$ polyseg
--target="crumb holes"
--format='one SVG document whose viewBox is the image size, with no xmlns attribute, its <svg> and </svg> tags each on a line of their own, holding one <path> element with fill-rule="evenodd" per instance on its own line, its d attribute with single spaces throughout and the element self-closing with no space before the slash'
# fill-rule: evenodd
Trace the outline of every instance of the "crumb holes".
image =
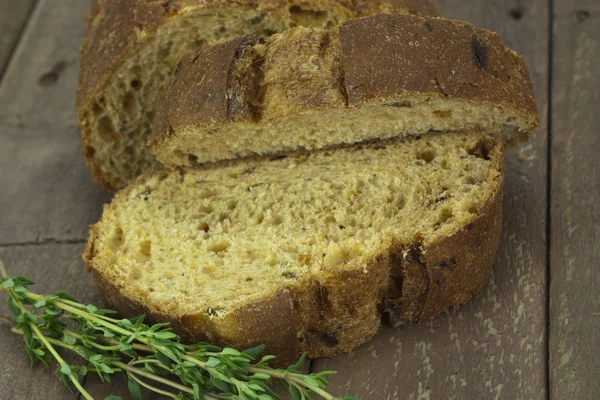
<svg viewBox="0 0 600 400">
<path fill-rule="evenodd" d="M 287 279 L 296 279 L 297 277 L 297 276 L 294 272 L 288 271 L 286 271 L 282 273 L 281 276 Z"/>
<path fill-rule="evenodd" d="M 514 8 L 509 11 L 509 15 L 510 15 L 512 19 L 517 21 L 521 19 L 522 18 L 525 11 L 523 8 Z"/>
<path fill-rule="evenodd" d="M 148 120 L 149 121 L 153 121 L 154 119 L 155 114 L 154 111 L 149 111 L 147 112 L 146 113 L 146 117 Z"/>
<path fill-rule="evenodd" d="M 212 273 L 216 272 L 216 268 L 213 266 L 204 266 L 202 269 L 202 273 L 209 275 L 214 274 Z"/>
<path fill-rule="evenodd" d="M 417 152 L 417 158 L 418 160 L 422 160 L 428 163 L 432 162 L 435 158 L 435 153 L 433 150 L 427 149 L 429 150 L 424 150 Z"/>
<path fill-rule="evenodd" d="M 394 102 L 386 104 L 386 106 L 392 107 L 407 108 L 412 108 L 412 103 L 409 101 L 396 101 L 398 102 Z"/>
<path fill-rule="evenodd" d="M 103 116 L 98 122 L 98 132 L 101 139 L 106 142 L 113 142 L 118 140 L 118 135 L 115 131 L 115 129 L 111 119 L 107 116 Z"/>
<path fill-rule="evenodd" d="M 137 195 L 136 198 L 141 199 L 148 202 L 151 191 L 149 188 L 146 188 L 145 190 Z"/>
<path fill-rule="evenodd" d="M 333 215 L 327 215 L 324 219 L 324 221 L 326 224 L 333 223 L 337 223 L 337 221 Z"/>
<path fill-rule="evenodd" d="M 103 110 L 101 106 L 96 102 L 92 105 L 92 113 L 97 116 L 103 113 Z"/>
<path fill-rule="evenodd" d="M 251 25 L 255 25 L 259 24 L 265 19 L 266 15 L 264 12 L 253 17 L 246 22 Z"/>
<path fill-rule="evenodd" d="M 214 196 L 217 194 L 216 190 L 212 189 L 206 189 L 201 192 L 198 197 L 202 199 L 209 198 Z"/>
<path fill-rule="evenodd" d="M 237 201 L 233 199 L 227 201 L 227 206 L 228 210 L 232 211 L 236 209 L 237 205 Z"/>
<path fill-rule="evenodd" d="M 225 213 L 221 213 L 219 216 L 219 222 L 223 222 L 228 219 L 229 219 L 229 214 Z"/>
<path fill-rule="evenodd" d="M 122 106 L 123 111 L 129 115 L 129 116 L 133 116 L 135 113 L 135 96 L 130 92 L 123 97 Z"/>
<path fill-rule="evenodd" d="M 478 214 L 479 210 L 475 203 L 468 202 L 464 207 L 464 208 L 468 213 L 473 214 Z"/>
<path fill-rule="evenodd" d="M 442 209 L 442 210 L 438 219 L 438 224 L 443 224 L 453 217 L 453 212 L 451 208 L 445 207 L 447 208 Z"/>
<path fill-rule="evenodd" d="M 493 140 L 489 139 L 483 139 L 478 141 L 476 145 L 472 148 L 467 150 L 468 154 L 482 159 L 489 160 L 489 155 L 493 148 L 494 148 L 494 144 Z"/>
<path fill-rule="evenodd" d="M 201 230 L 207 233 L 210 229 L 209 224 L 205 222 L 203 222 L 198 225 L 198 230 Z"/>
<path fill-rule="evenodd" d="M 198 157 L 192 154 L 188 154 L 188 156 L 187 157 L 190 165 L 196 167 L 194 166 L 199 166 L 200 164 L 198 161 Z"/>
<path fill-rule="evenodd" d="M 160 46 L 158 50 L 157 55 L 159 60 L 167 59 L 169 56 L 171 52 L 172 47 L 172 43 L 173 42 L 169 41 L 168 42 Z"/>
<path fill-rule="evenodd" d="M 397 211 L 401 210 L 405 207 L 407 203 L 407 199 L 404 193 L 400 193 L 394 197 L 391 202 L 391 204 Z"/>
<path fill-rule="evenodd" d="M 276 226 L 281 224 L 284 222 L 284 218 L 280 215 L 273 215 L 270 220 L 270 224 L 273 226 Z"/>
<path fill-rule="evenodd" d="M 469 185 L 474 185 L 478 182 L 477 181 L 473 176 L 468 176 L 464 178 L 464 182 Z"/>
<path fill-rule="evenodd" d="M 201 205 L 200 205 L 198 210 L 202 213 L 204 213 L 208 214 L 212 212 L 213 211 L 213 207 L 211 205 L 207 204 L 203 204 Z"/>
<path fill-rule="evenodd" d="M 246 282 L 252 282 L 253 280 L 253 278 L 249 277 L 247 279 L 246 277 Z"/>
<path fill-rule="evenodd" d="M 216 317 L 220 314 L 226 311 L 225 310 L 224 308 L 215 308 L 209 307 L 207 310 L 206 314 L 211 317 Z"/>
<path fill-rule="evenodd" d="M 255 221 L 257 225 L 262 223 L 264 220 L 264 213 L 262 212 L 258 212 L 255 217 Z"/>
<path fill-rule="evenodd" d="M 131 88 L 136 91 L 140 90 L 142 87 L 142 82 L 139 80 L 135 79 L 130 82 L 130 84 Z"/>
<path fill-rule="evenodd" d="M 121 227 L 117 227 L 114 232 L 110 240 L 109 245 L 113 252 L 114 251 L 119 250 L 123 244 L 124 242 L 124 232 L 122 228 Z"/>
<path fill-rule="evenodd" d="M 143 256 L 149 258 L 151 255 L 151 241 L 147 240 L 140 242 L 139 249 L 139 253 Z"/>
<path fill-rule="evenodd" d="M 300 17 L 305 16 L 311 18 L 317 19 L 327 15 L 327 11 L 321 11 L 305 10 L 303 9 L 299 6 L 292 6 L 288 9 L 293 19 L 297 21 L 297 18 L 302 18 Z"/>
<path fill-rule="evenodd" d="M 440 118 L 447 119 L 452 117 L 452 111 L 448 111 L 436 110 L 438 111 L 433 111 L 433 114 L 438 117 Z"/>
<path fill-rule="evenodd" d="M 582 22 L 586 20 L 590 17 L 590 12 L 587 10 L 578 10 L 576 13 L 577 20 L 580 22 Z"/>
<path fill-rule="evenodd" d="M 142 278 L 142 273 L 141 269 L 137 268 L 133 268 L 130 272 L 129 275 L 129 279 L 133 281 L 134 281 L 138 280 Z"/>
<path fill-rule="evenodd" d="M 85 150 L 85 154 L 86 158 L 93 158 L 95 154 L 95 150 L 94 147 L 90 146 L 86 146 Z"/>
<path fill-rule="evenodd" d="M 447 170 L 449 169 L 447 160 L 445 159 L 443 160 L 442 160 L 440 164 L 442 168 L 442 169 Z"/>
<path fill-rule="evenodd" d="M 221 239 L 208 245 L 207 247 L 207 251 L 216 253 L 220 253 L 224 252 L 230 247 L 230 243 L 229 241 L 225 239 Z"/>
</svg>

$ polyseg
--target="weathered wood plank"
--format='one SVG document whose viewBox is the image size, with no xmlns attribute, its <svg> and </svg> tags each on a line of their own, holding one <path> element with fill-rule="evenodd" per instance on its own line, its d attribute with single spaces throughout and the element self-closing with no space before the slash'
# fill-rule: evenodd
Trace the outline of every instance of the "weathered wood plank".
<svg viewBox="0 0 600 400">
<path fill-rule="evenodd" d="M 547 204 L 546 187 L 546 156 L 547 152 L 546 129 L 545 125 L 531 142 L 507 154 L 503 233 L 493 276 L 485 289 L 468 304 L 428 323 L 397 329 L 386 328 L 371 341 L 351 354 L 328 360 L 314 360 L 313 370 L 334 369 L 340 373 L 332 379 L 332 388 L 339 394 L 355 395 L 362 399 L 500 399 L 536 399 L 545 397 L 547 380 L 546 367 L 546 271 L 545 216 Z M 481 0 L 474 1 L 446 0 L 441 3 L 448 16 L 470 22 L 499 32 L 507 45 L 524 55 L 532 74 L 543 122 L 547 116 L 548 10 L 546 0 L 527 1 Z"/>
<path fill-rule="evenodd" d="M 16 2 L 13 0 L 0 0 L 0 33 L 0 78 L 1 78 L 23 29 L 37 0 L 23 0 Z"/>
<path fill-rule="evenodd" d="M 84 271 L 81 256 L 83 249 L 83 245 L 73 245 L 47 244 L 32 246 L 4 247 L 0 248 L 0 254 L 10 275 L 21 275 L 26 276 L 38 283 L 31 288 L 39 293 L 51 293 L 57 290 L 67 290 L 83 302 L 98 302 L 99 298 L 90 278 Z M 56 400 L 69 399 L 74 400 L 77 396 L 71 393 L 60 383 L 54 367 L 50 369 L 40 366 L 32 369 L 21 338 L 13 334 L 6 326 L 0 326 L 0 377 L 0 398 L 15 400 L 39 400 L 52 399 Z M 10 315 L 6 306 L 6 297 L 0 293 L 0 315 Z"/>
<path fill-rule="evenodd" d="M 554 42 L 552 121 L 552 152 L 550 310 L 550 394 L 552 399 L 597 399 L 600 388 L 600 278 L 598 267 L 600 248 L 600 165 L 598 158 L 600 151 L 600 115 L 597 110 L 600 99 L 600 83 L 598 74 L 600 70 L 600 3 L 595 0 L 556 0 L 555 5 Z"/>
<path fill-rule="evenodd" d="M 96 221 L 101 211 L 100 205 L 109 199 L 109 195 L 94 187 L 81 155 L 75 111 L 75 96 L 78 79 L 78 50 L 83 28 L 83 17 L 88 7 L 88 2 L 79 0 L 40 0 L 25 31 L 0 87 L 0 172 L 0 227 L 0 244 L 47 241 L 81 240 L 86 238 L 89 224 Z"/>
</svg>

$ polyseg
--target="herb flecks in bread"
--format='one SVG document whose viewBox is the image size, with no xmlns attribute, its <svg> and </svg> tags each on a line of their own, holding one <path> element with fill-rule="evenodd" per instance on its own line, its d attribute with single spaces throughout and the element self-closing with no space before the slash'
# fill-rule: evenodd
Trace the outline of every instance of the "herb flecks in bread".
<svg viewBox="0 0 600 400">
<path fill-rule="evenodd" d="M 159 172 L 141 177 L 106 207 L 102 220 L 92 228 L 85 259 L 109 305 L 126 314 L 148 313 L 155 320 L 173 321 L 177 332 L 191 340 L 206 340 L 241 347 L 266 342 L 268 351 L 288 360 L 305 351 L 311 356 L 329 356 L 355 348 L 373 335 L 379 327 L 383 310 L 395 325 L 431 318 L 453 305 L 465 302 L 483 285 L 491 268 L 500 233 L 503 146 L 489 136 L 472 133 L 433 135 L 401 142 L 388 142 L 291 156 L 277 160 L 257 160 L 196 170 Z"/>
<path fill-rule="evenodd" d="M 335 26 L 348 19 L 380 12 L 400 12 L 438 15 L 439 11 L 434 0 L 380 0 L 376 1 L 322 0 L 256 0 L 232 1 L 220 0 L 207 2 L 198 0 L 147 1 L 137 0 L 94 0 L 88 18 L 85 37 L 81 50 L 81 69 L 78 99 L 78 114 L 82 137 L 82 148 L 97 183 L 104 188 L 115 190 L 122 188 L 142 172 L 150 171 L 160 167 L 146 146 L 152 127 L 155 111 L 155 104 L 168 84 L 179 60 L 186 52 L 198 50 L 203 44 L 247 34 L 268 36 L 295 26 L 305 26 L 325 28 Z"/>
<path fill-rule="evenodd" d="M 169 167 L 193 165 L 257 155 L 277 154 L 302 149 L 309 150 L 379 139 L 425 134 L 431 131 L 454 131 L 479 130 L 493 134 L 512 144 L 525 139 L 538 127 L 539 118 L 527 69 L 521 57 L 505 47 L 497 35 L 462 22 L 405 15 L 382 14 L 348 21 L 339 27 L 327 30 L 296 28 L 271 37 L 264 42 L 256 38 L 246 37 L 204 48 L 197 53 L 186 56 L 158 111 L 151 148 L 161 162 Z M 237 113 L 241 109 L 254 111 L 248 114 Z"/>
</svg>

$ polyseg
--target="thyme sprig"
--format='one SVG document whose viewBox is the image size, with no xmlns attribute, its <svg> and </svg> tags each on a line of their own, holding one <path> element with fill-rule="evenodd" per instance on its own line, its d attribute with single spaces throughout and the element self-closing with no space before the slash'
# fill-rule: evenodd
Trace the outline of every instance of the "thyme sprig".
<svg viewBox="0 0 600 400">
<path fill-rule="evenodd" d="M 306 400 L 320 398 L 328 400 L 357 400 L 349 396 L 337 398 L 327 392 L 327 376 L 336 373 L 331 371 L 304 374 L 299 370 L 305 360 L 305 355 L 295 364 L 285 369 L 271 368 L 268 363 L 276 357 L 270 355 L 259 357 L 264 352 L 264 345 L 242 351 L 229 348 L 222 348 L 206 343 L 184 345 L 166 322 L 147 326 L 143 316 L 127 319 L 117 319 L 113 311 L 79 303 L 68 292 L 60 291 L 46 297 L 32 292 L 28 288 L 35 282 L 25 277 L 8 277 L 0 259 L 0 289 L 8 295 L 8 307 L 15 318 L 0 317 L 1 321 L 10 324 L 12 332 L 23 336 L 26 351 L 30 358 L 32 366 L 40 362 L 46 365 L 57 364 L 61 381 L 73 392 L 78 391 L 86 400 L 94 400 L 81 383 L 80 379 L 90 373 L 97 374 L 103 382 L 110 382 L 112 376 L 118 373 L 125 374 L 131 395 L 134 400 L 142 400 L 142 388 L 176 400 L 269 400 L 281 398 L 272 389 L 278 384 L 295 400 Z M 68 364 L 61 355 L 59 348 L 79 355 L 84 361 L 80 364 Z M 110 396 L 105 400 L 118 400 L 119 396 Z"/>
</svg>

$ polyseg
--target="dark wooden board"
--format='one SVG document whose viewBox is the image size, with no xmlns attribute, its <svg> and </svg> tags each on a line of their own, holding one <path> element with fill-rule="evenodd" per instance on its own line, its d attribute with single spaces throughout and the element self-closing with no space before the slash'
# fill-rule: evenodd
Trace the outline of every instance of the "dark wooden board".
<svg viewBox="0 0 600 400">
<path fill-rule="evenodd" d="M 43 294 L 52 293 L 57 290 L 67 290 L 83 302 L 98 302 L 99 298 L 90 278 L 84 271 L 81 256 L 84 245 L 64 244 L 45 244 L 32 246 L 0 247 L 0 256 L 10 276 L 23 275 L 39 283 L 30 288 L 36 292 Z M 69 392 L 60 382 L 54 368 L 48 369 L 41 365 L 32 369 L 21 337 L 14 334 L 6 326 L 0 325 L 0 377 L 0 398 L 8 400 L 75 399 L 76 395 Z M 9 315 L 4 294 L 0 292 L 0 315 Z"/>
<path fill-rule="evenodd" d="M 30 14 L 37 0 L 21 0 L 17 1 L 11 0 L 0 0 L 0 77 L 1 77 L 10 59 L 14 49 L 27 22 Z"/>
<path fill-rule="evenodd" d="M 555 5 L 555 21 L 553 29 L 554 57 L 552 81 L 553 100 L 552 135 L 551 223 L 550 350 L 550 393 L 552 399 L 597 399 L 600 391 L 600 164 L 600 115 L 598 106 L 600 101 L 600 3 L 596 0 L 556 0 Z"/>
<path fill-rule="evenodd" d="M 314 360 L 313 370 L 334 369 L 340 373 L 331 380 L 336 394 L 355 395 L 362 399 L 535 399 L 544 398 L 547 392 L 546 353 L 546 297 L 547 293 L 546 264 L 545 219 L 547 204 L 546 185 L 547 150 L 545 122 L 534 139 L 527 144 L 507 154 L 503 233 L 493 276 L 485 289 L 468 304 L 430 322 L 398 329 L 386 328 L 371 341 L 351 354 L 327 360 Z M 476 25 L 498 31 L 507 45 L 524 55 L 531 71 L 543 122 L 547 117 L 548 46 L 548 3 L 540 0 L 526 2 L 495 0 L 444 0 L 442 5 L 447 16 L 472 22 Z"/>
<path fill-rule="evenodd" d="M 0 85 L 0 227 L 0 244 L 52 241 L 81 241 L 87 237 L 88 225 L 96 221 L 101 211 L 101 204 L 109 199 L 109 195 L 95 187 L 81 155 L 75 111 L 75 96 L 78 80 L 78 50 L 84 23 L 83 16 L 88 10 L 88 1 L 76 0 L 40 0 L 22 37 Z"/>
</svg>

